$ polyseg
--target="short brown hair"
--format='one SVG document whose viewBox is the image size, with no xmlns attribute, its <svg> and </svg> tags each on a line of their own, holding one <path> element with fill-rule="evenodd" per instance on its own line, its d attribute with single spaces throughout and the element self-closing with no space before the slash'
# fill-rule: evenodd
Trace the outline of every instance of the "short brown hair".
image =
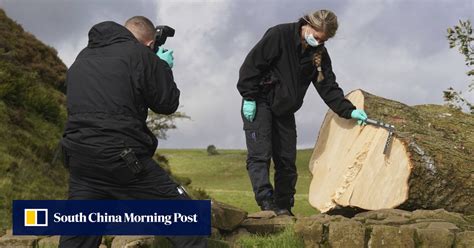
<svg viewBox="0 0 474 248">
<path fill-rule="evenodd" d="M 125 23 L 125 27 L 130 30 L 139 41 L 143 43 L 154 39 L 155 37 L 156 31 L 154 26 L 152 22 L 147 18 L 143 16 L 135 16 L 128 19 Z"/>
</svg>

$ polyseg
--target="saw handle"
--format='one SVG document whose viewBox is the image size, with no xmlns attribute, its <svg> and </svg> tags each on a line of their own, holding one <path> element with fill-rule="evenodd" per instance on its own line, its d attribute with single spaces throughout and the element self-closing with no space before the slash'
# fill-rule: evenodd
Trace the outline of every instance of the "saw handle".
<svg viewBox="0 0 474 248">
<path fill-rule="evenodd" d="M 367 118 L 365 122 L 369 124 L 381 127 L 390 130 L 388 131 L 393 130 L 396 128 L 392 125 L 388 124 L 375 120 Z"/>
<path fill-rule="evenodd" d="M 386 129 L 389 133 L 384 147 L 383 154 L 386 155 L 388 154 L 392 142 L 393 136 L 395 130 L 395 126 L 378 121 L 371 119 L 366 119 L 366 123 L 379 127 Z"/>
</svg>

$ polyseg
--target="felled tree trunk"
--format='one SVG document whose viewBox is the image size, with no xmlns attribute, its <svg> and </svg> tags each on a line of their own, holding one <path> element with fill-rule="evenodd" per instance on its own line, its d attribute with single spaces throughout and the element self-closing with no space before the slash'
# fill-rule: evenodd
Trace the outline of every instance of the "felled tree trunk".
<svg viewBox="0 0 474 248">
<path fill-rule="evenodd" d="M 474 215 L 474 116 L 441 105 L 428 105 L 410 106 L 376 96 L 360 90 L 355 90 L 346 97 L 358 108 L 364 109 L 370 118 L 394 125 L 396 130 L 391 146 L 387 155 L 382 154 L 388 134 L 388 130 L 369 125 L 360 127 L 355 121 L 340 118 L 332 111 L 328 112 L 320 130 L 319 135 L 309 166 L 313 176 L 309 193 L 309 203 L 323 213 L 342 207 L 349 207 L 373 210 L 388 208 L 399 208 L 408 210 L 421 209 L 442 209 Z"/>
</svg>

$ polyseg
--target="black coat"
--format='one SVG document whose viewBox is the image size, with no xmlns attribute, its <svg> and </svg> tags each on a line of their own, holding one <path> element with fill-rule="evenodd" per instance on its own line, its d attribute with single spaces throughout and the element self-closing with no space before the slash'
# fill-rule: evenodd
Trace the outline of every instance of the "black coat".
<svg viewBox="0 0 474 248">
<path fill-rule="evenodd" d="M 331 61 L 328 53 L 325 47 L 322 59 L 322 70 L 325 79 L 322 82 L 316 83 L 318 72 L 312 61 L 313 56 L 316 49 L 309 47 L 303 50 L 300 35 L 300 30 L 302 22 L 282 24 L 269 28 L 263 37 L 248 54 L 240 69 L 239 78 L 237 88 L 244 99 L 249 100 L 256 100 L 261 92 L 262 87 L 259 85 L 267 78 L 269 74 L 274 78 L 273 97 L 271 107 L 273 113 L 280 116 L 295 113 L 302 105 L 305 94 L 311 81 L 319 94 L 327 105 L 336 113 L 340 116 L 346 118 L 350 118 L 351 112 L 355 107 L 349 100 L 345 99 L 343 91 L 336 82 L 336 77 L 332 70 Z"/>
<path fill-rule="evenodd" d="M 180 92 L 175 84 L 171 70 L 166 62 L 160 59 L 147 47 L 138 42 L 131 32 L 123 26 L 113 22 L 102 22 L 92 27 L 89 33 L 89 42 L 87 47 L 80 52 L 75 61 L 68 70 L 66 82 L 67 86 L 67 100 L 68 118 L 62 140 L 62 144 L 70 155 L 76 155 L 94 159 L 94 161 L 111 161 L 119 159 L 119 153 L 126 148 L 132 148 L 138 156 L 152 156 L 157 148 L 157 139 L 147 127 L 146 122 L 149 107 L 152 111 L 161 114 L 172 114 L 178 109 Z"/>
</svg>

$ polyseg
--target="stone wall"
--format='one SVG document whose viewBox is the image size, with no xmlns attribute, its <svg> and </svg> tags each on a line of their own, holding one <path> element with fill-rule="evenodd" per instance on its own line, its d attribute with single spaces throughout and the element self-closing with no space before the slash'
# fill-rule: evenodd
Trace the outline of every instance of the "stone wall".
<svg viewBox="0 0 474 248">
<path fill-rule="evenodd" d="M 442 248 L 447 247 L 474 247 L 474 223 L 463 215 L 442 210 L 417 210 L 413 212 L 409 212 L 400 210 L 391 209 L 387 210 L 370 211 L 358 214 L 352 218 L 347 218 L 340 216 L 330 216 L 322 214 L 309 217 L 299 218 L 294 227 L 297 234 L 303 238 L 306 247 L 375 247 L 438 247 Z"/>
<path fill-rule="evenodd" d="M 305 247 L 375 248 L 382 247 L 425 247 L 429 248 L 462 247 L 474 247 L 474 216 L 465 216 L 443 210 L 418 210 L 411 212 L 393 209 L 363 212 L 349 218 L 338 215 L 319 214 L 308 217 L 287 217 L 275 216 L 273 212 L 267 211 L 255 213 L 248 215 L 245 211 L 223 203 L 213 202 L 212 207 L 212 232 L 209 238 L 209 247 L 238 247 L 236 240 L 243 236 L 253 234 L 275 234 L 289 227 L 293 228 L 298 237 L 304 241 Z M 126 247 L 130 248 L 173 247 L 164 237 L 142 236 L 108 236 L 103 239 L 102 248 L 110 247 L 115 248 Z M 12 236 L 10 230 L 0 238 L 0 247 L 33 248 L 44 248 L 57 247 L 59 238 L 57 236 L 49 237 L 25 236 Z"/>
<path fill-rule="evenodd" d="M 248 215 L 239 225 L 234 224 L 234 231 L 225 230 L 214 224 L 214 237 L 226 240 L 231 247 L 235 245 L 234 241 L 243 235 L 254 234 L 269 234 L 276 233 L 292 225 L 298 237 L 302 238 L 306 247 L 328 247 L 353 248 L 404 247 L 428 247 L 432 248 L 459 247 L 469 247 L 474 248 L 474 216 L 465 216 L 461 214 L 446 211 L 442 209 L 436 210 L 417 210 L 412 212 L 394 209 L 387 209 L 360 213 L 351 218 L 335 215 L 320 214 L 307 217 L 278 217 L 266 212 Z"/>
</svg>

